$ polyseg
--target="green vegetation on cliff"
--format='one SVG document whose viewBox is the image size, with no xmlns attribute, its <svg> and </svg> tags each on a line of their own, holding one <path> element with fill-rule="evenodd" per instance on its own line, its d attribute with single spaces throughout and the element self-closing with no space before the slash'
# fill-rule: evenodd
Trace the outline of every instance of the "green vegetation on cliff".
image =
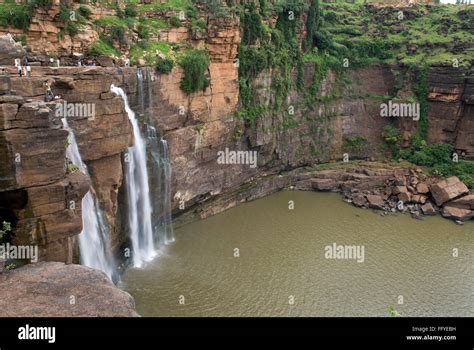
<svg viewBox="0 0 474 350">
<path fill-rule="evenodd" d="M 9 239 L 8 238 L 8 237 L 11 231 L 11 224 L 8 222 L 4 221 L 2 222 L 2 226 L 0 229 L 0 244 L 2 244 Z"/>
<path fill-rule="evenodd" d="M 18 2 L 11 0 L 6 0 L 2 3 L 0 3 L 0 27 L 11 27 L 25 31 L 27 31 L 29 27 L 36 10 L 39 8 L 44 9 L 49 9 L 53 4 L 52 0 L 22 0 Z M 59 19 L 65 24 L 58 34 L 62 38 L 66 34 L 71 36 L 75 36 L 81 27 L 89 19 L 91 14 L 90 9 L 81 5 L 72 16 L 70 11 L 74 9 L 65 5 L 63 0 L 60 3 L 60 8 Z"/>
<path fill-rule="evenodd" d="M 336 45 L 332 48 L 343 56 L 349 58 L 351 65 L 364 65 L 380 60 L 389 63 L 398 63 L 408 66 L 417 66 L 443 64 L 452 65 L 456 59 L 460 66 L 470 67 L 472 63 L 474 35 L 469 29 L 474 15 L 474 9 L 468 6 L 440 5 L 433 6 L 419 5 L 403 8 L 395 8 L 389 7 L 379 8 L 359 3 L 336 2 L 336 3 L 322 3 L 323 15 L 322 28 L 327 29 Z"/>
<path fill-rule="evenodd" d="M 206 51 L 188 50 L 184 54 L 178 61 L 183 70 L 183 76 L 180 83 L 180 87 L 184 92 L 189 93 L 200 91 L 204 91 L 208 87 L 209 83 L 207 77 L 207 73 L 209 62 Z"/>
<path fill-rule="evenodd" d="M 452 145 L 446 144 L 438 144 L 428 145 L 419 135 L 415 134 L 410 140 L 410 148 L 405 150 L 400 151 L 400 157 L 414 164 L 426 166 L 431 173 L 442 176 L 458 176 L 469 188 L 474 188 L 474 161 L 469 161 L 461 160 L 455 161 L 453 155 L 454 149 Z"/>
</svg>

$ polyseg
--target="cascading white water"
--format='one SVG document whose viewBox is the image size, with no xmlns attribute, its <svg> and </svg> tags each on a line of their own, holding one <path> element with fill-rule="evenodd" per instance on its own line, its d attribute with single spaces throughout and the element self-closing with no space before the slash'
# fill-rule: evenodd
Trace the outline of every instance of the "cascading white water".
<svg viewBox="0 0 474 350">
<path fill-rule="evenodd" d="M 169 162 L 168 147 L 165 139 L 159 139 L 155 127 L 145 123 L 147 151 L 149 161 L 150 187 L 150 197 L 153 208 L 152 224 L 154 232 L 156 245 L 162 245 L 174 242 L 174 236 L 172 224 L 171 205 L 171 167 Z"/>
<path fill-rule="evenodd" d="M 137 89 L 138 87 L 137 95 L 139 107 L 140 114 L 144 115 L 145 111 L 145 104 L 144 83 L 144 79 L 142 70 L 140 68 L 138 69 L 137 70 Z"/>
<path fill-rule="evenodd" d="M 163 190 L 164 202 L 164 219 L 165 241 L 166 245 L 167 244 L 175 241 L 174 234 L 172 223 L 171 206 L 171 166 L 169 160 L 168 144 L 166 140 L 162 139 L 160 140 L 162 147 L 162 161 L 164 176 Z"/>
<path fill-rule="evenodd" d="M 144 262 L 151 260 L 156 254 L 154 244 L 152 225 L 152 209 L 149 196 L 149 182 L 147 170 L 146 147 L 145 142 L 141 134 L 135 114 L 129 106 L 128 99 L 123 89 L 112 85 L 110 90 L 118 95 L 123 99 L 128 117 L 132 125 L 135 142 L 134 147 L 129 147 L 125 159 L 126 168 L 125 173 L 128 201 L 128 221 L 132 246 L 133 264 L 136 268 L 142 266 Z"/>
<path fill-rule="evenodd" d="M 103 217 L 98 204 L 92 193 L 92 187 L 82 199 L 82 211 L 83 229 L 79 236 L 80 259 L 82 264 L 103 271 L 112 280 L 115 270 L 115 264 L 111 253 L 108 227 Z M 74 133 L 69 127 L 67 119 L 63 118 L 62 120 L 64 128 L 69 131 L 69 145 L 66 151 L 66 155 L 70 160 L 74 164 L 78 167 L 80 171 L 89 176 L 87 168 L 82 160 L 75 137 Z"/>
</svg>

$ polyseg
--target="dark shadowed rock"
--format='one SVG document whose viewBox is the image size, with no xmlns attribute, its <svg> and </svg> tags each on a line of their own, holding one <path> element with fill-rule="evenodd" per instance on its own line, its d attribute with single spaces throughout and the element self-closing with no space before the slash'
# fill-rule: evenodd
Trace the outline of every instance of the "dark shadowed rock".
<svg viewBox="0 0 474 350">
<path fill-rule="evenodd" d="M 434 205 L 430 202 L 426 202 L 421 208 L 422 211 L 424 215 L 436 215 L 436 211 Z"/>
<path fill-rule="evenodd" d="M 467 195 L 452 201 L 448 203 L 449 205 L 450 206 L 459 208 L 466 209 L 474 210 L 474 193 Z"/>
<path fill-rule="evenodd" d="M 367 203 L 367 201 L 364 195 L 360 194 L 357 194 L 353 197 L 352 202 L 353 204 L 359 207 L 365 206 Z"/>
<path fill-rule="evenodd" d="M 324 179 L 316 178 L 311 180 L 312 188 L 321 191 L 330 191 L 339 189 L 335 179 Z"/>
<path fill-rule="evenodd" d="M 0 274 L 0 317 L 7 317 L 15 316 L 20 317 L 61 317 L 65 316 L 116 317 L 135 317 L 139 316 L 136 312 L 133 298 L 127 293 L 114 286 L 104 273 L 81 265 L 67 265 L 57 262 L 41 262 L 36 264 L 32 264 L 7 272 Z"/>
</svg>

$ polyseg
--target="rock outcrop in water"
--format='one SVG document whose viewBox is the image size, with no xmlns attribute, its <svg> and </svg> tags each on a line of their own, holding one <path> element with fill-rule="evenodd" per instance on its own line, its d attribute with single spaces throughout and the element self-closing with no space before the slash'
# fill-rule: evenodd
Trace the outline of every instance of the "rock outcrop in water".
<svg viewBox="0 0 474 350">
<path fill-rule="evenodd" d="M 0 317 L 68 317 L 72 316 L 81 317 L 136 317 L 135 304 L 133 298 L 127 293 L 114 286 L 104 273 L 81 265 L 67 265 L 56 262 L 42 262 L 35 264 L 31 264 L 8 272 L 0 273 Z"/>
</svg>

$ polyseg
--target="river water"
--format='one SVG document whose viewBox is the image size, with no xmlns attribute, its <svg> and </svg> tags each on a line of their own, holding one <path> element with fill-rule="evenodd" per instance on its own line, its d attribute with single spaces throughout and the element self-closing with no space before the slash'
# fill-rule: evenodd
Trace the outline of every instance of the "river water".
<svg viewBox="0 0 474 350">
<path fill-rule="evenodd" d="M 338 194 L 328 193 L 285 191 L 256 201 L 244 204 L 212 217 L 176 229 L 176 242 L 164 248 L 158 257 L 143 267 L 128 269 L 120 286 L 134 296 L 138 313 L 144 316 L 388 316 L 387 308 L 392 306 L 403 316 L 474 316 L 474 221 L 461 226 L 440 217 L 428 217 L 421 221 L 402 214 L 382 217 L 379 213 L 354 207 L 344 202 Z M 326 246 L 339 245 L 356 245 L 364 248 L 364 262 L 353 259 L 326 259 Z M 291 201 L 295 208 L 290 211 Z"/>
</svg>

